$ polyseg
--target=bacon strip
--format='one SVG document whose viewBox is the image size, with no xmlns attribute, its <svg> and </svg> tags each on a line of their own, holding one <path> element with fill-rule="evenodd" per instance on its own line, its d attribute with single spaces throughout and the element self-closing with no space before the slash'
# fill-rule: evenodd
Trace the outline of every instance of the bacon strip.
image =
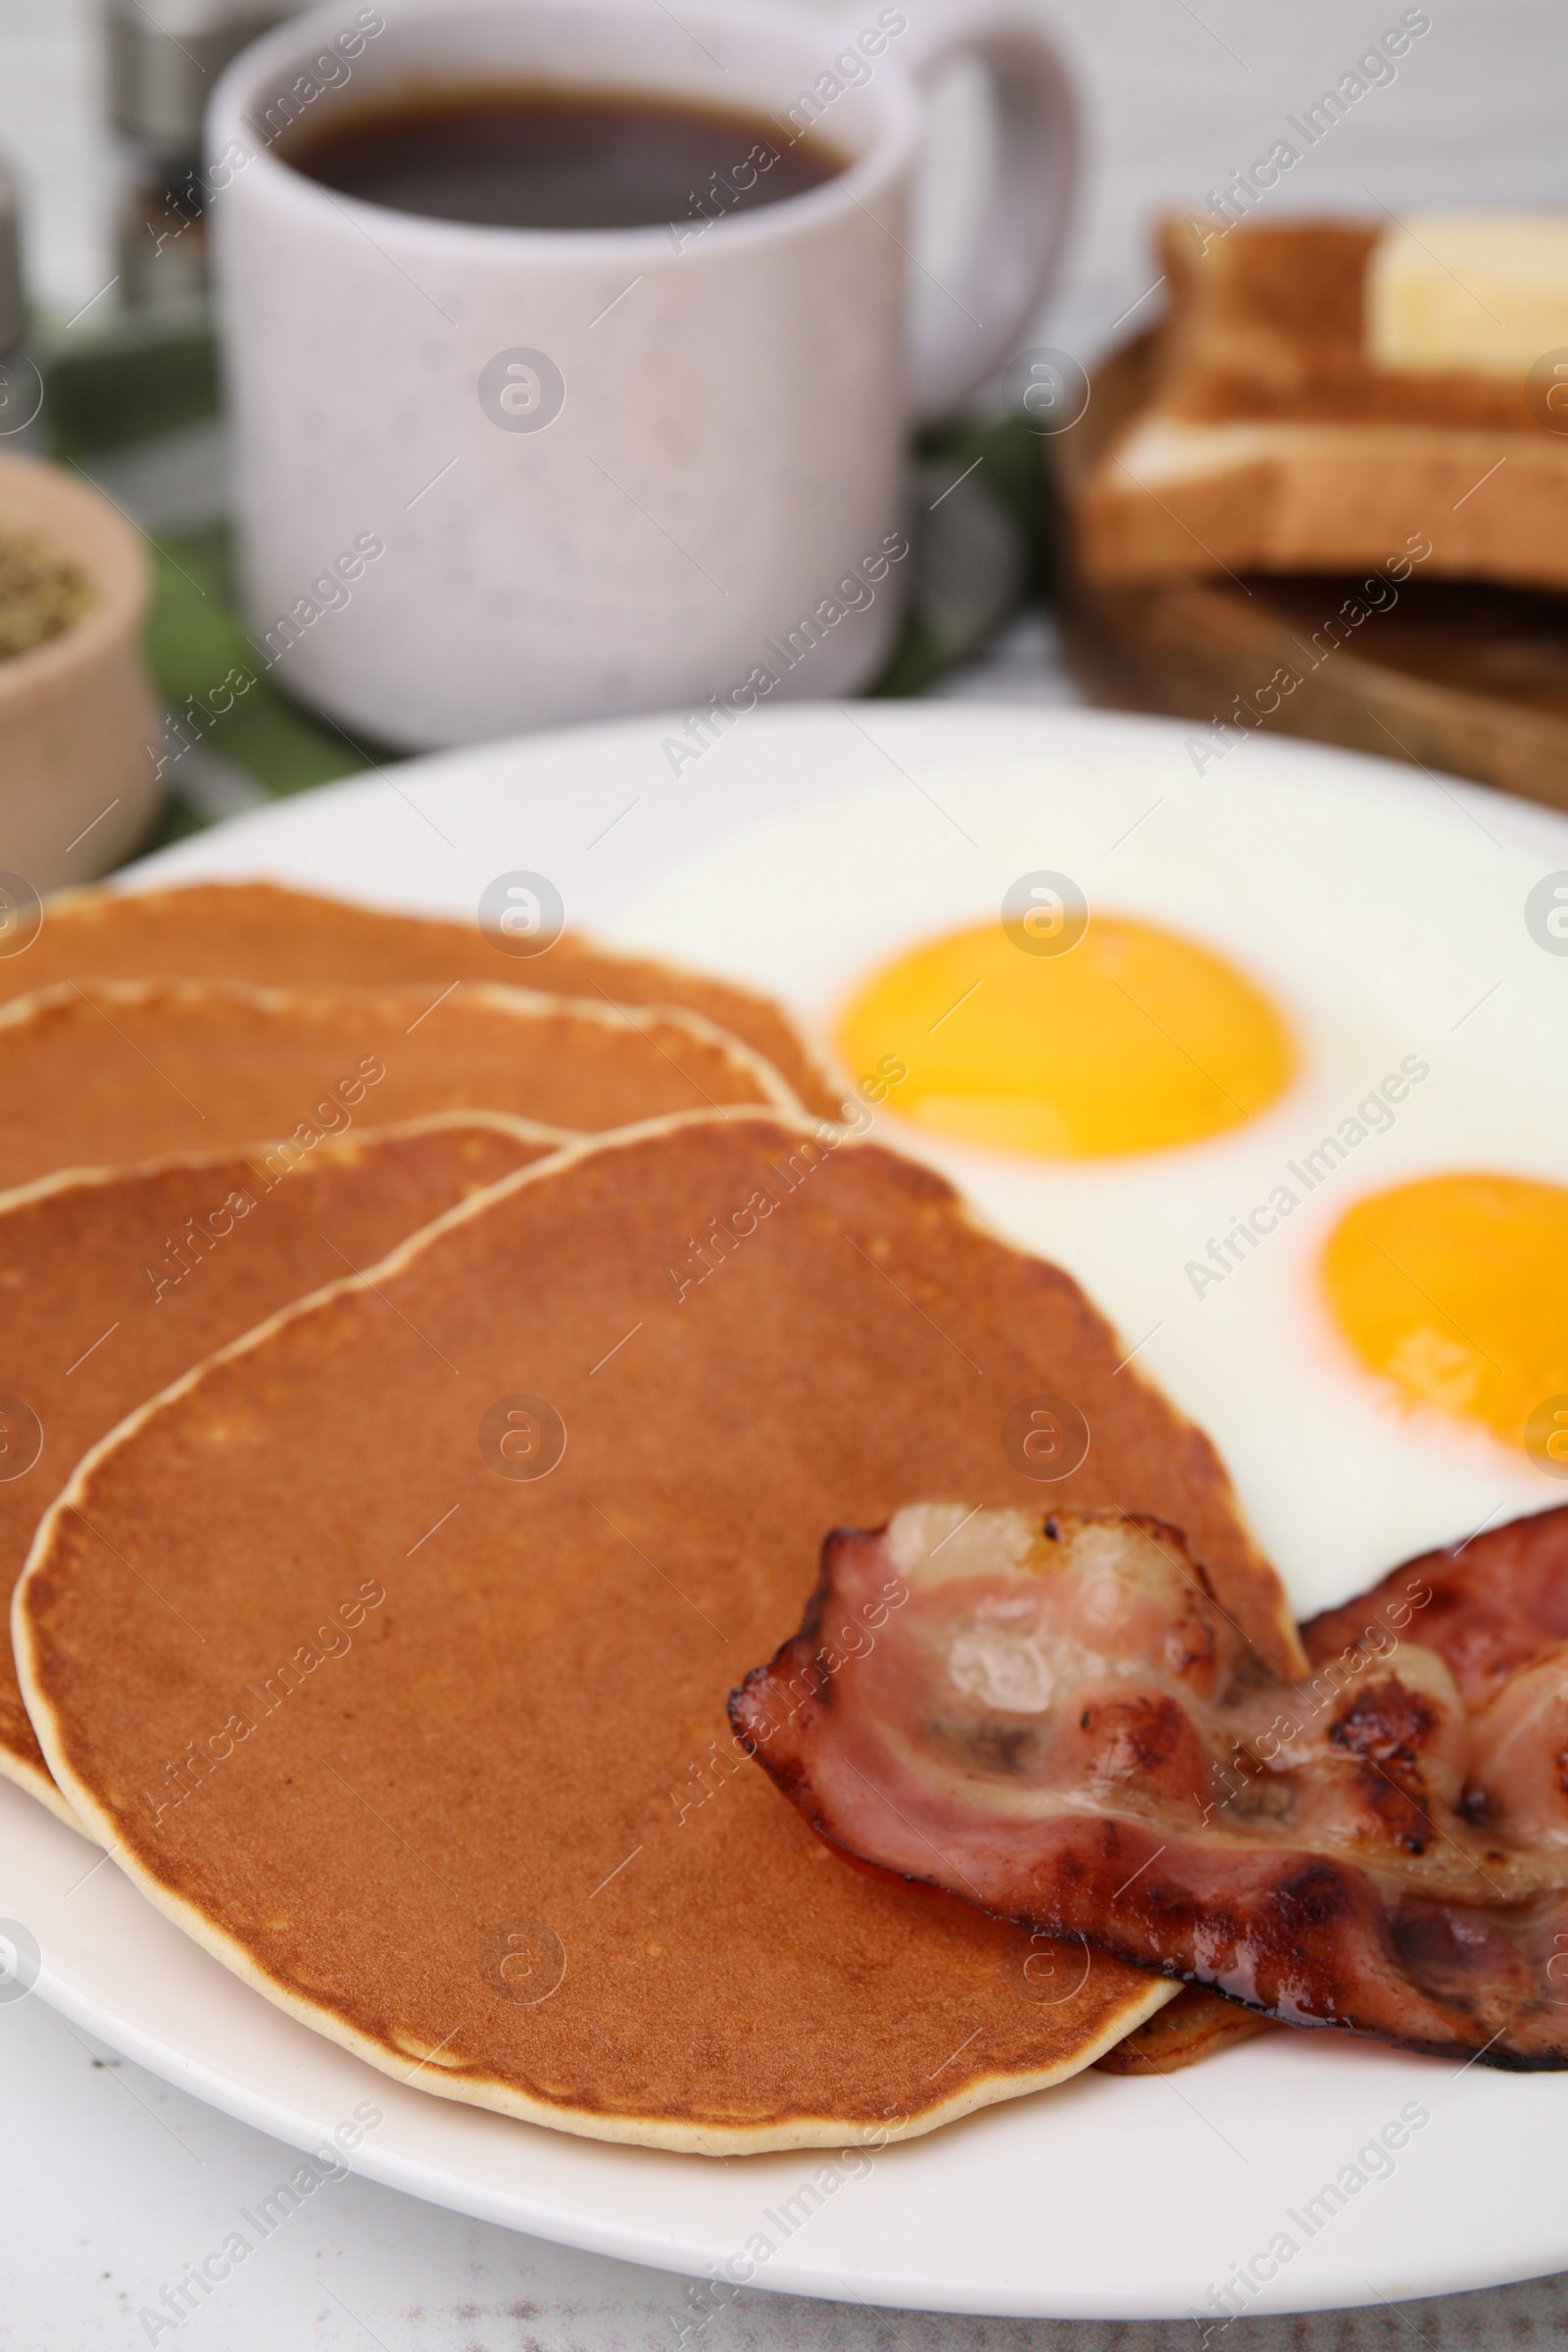
<svg viewBox="0 0 1568 2352">
<path fill-rule="evenodd" d="M 883 1531 L 835 1533 L 803 1630 L 731 1697 L 736 1732 L 820 1835 L 852 1858 L 906 1880 L 928 1882 L 1049 1936 L 1074 1936 L 1293 2024 L 1343 2028 L 1424 2051 L 1474 2055 L 1513 2069 L 1568 2066 L 1568 1515 L 1560 1510 L 1397 1570 L 1372 1595 L 1307 1629 L 1316 1675 L 1296 1686 L 1272 1677 L 1217 1605 L 1177 1530 L 1115 1512 L 1034 1514 L 932 1502 L 904 1509 Z"/>
<path fill-rule="evenodd" d="M 1320 1615 L 1301 1627 L 1303 1644 L 1314 1666 L 1370 1643 L 1394 1594 L 1413 1586 L 1427 1596 L 1420 1601 L 1420 1640 L 1446 1659 L 1468 1710 L 1482 1708 L 1511 1676 L 1568 1642 L 1568 1510 L 1567 1506 L 1517 1520 L 1453 1547 L 1428 1552 L 1397 1569 L 1365 1595 Z"/>
</svg>

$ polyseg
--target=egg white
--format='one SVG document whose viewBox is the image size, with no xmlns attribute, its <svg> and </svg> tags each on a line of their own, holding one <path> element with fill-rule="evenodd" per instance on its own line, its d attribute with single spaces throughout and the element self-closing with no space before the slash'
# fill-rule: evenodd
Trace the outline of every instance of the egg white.
<svg viewBox="0 0 1568 2352">
<path fill-rule="evenodd" d="M 1425 1172 L 1474 1166 L 1568 1182 L 1568 1136 L 1560 1077 L 1568 961 L 1545 956 L 1524 928 L 1523 900 L 1544 869 L 1540 854 L 1497 842 L 1452 794 L 1365 796 L 1348 764 L 1343 784 L 1294 771 L 1249 744 L 1201 779 L 1181 753 L 1072 748 L 1048 765 L 906 761 L 885 786 L 818 802 L 730 840 L 652 890 L 615 927 L 614 940 L 767 989 L 822 1043 L 855 986 L 904 947 L 997 914 L 1007 884 L 1041 868 L 1071 874 L 1095 907 L 1147 917 L 1217 949 L 1264 987 L 1295 1028 L 1302 1070 L 1281 1102 L 1238 1131 L 1197 1146 L 1112 1160 L 1050 1161 L 948 1143 L 899 1117 L 896 1093 L 873 1114 L 879 1139 L 944 1171 L 1006 1237 L 1067 1267 L 1116 1325 L 1135 1363 L 1209 1432 L 1225 1456 L 1245 1509 L 1302 1615 L 1344 1599 L 1415 1551 L 1568 1499 L 1568 1489 L 1478 1427 L 1402 1406 L 1359 1365 L 1331 1323 L 1317 1286 L 1316 1259 L 1331 1226 L 1354 1199 Z M 1429 1072 L 1313 1191 L 1288 1171 L 1410 1061 Z M 1210 1245 L 1285 1184 L 1299 1201 L 1222 1280 L 1200 1281 Z"/>
</svg>

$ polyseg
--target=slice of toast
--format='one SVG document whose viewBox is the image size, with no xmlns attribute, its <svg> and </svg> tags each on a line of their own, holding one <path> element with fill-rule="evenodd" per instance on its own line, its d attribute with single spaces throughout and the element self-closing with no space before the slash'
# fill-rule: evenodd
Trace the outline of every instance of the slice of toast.
<svg viewBox="0 0 1568 2352">
<path fill-rule="evenodd" d="M 1522 372 L 1510 376 L 1377 367 L 1367 351 L 1366 277 L 1382 232 L 1374 225 L 1314 221 L 1268 227 L 1169 220 L 1161 232 L 1161 256 L 1172 298 L 1150 403 L 1107 448 L 1086 487 L 1079 514 L 1079 560 L 1090 578 L 1119 582 L 1230 571 L 1347 571 L 1396 561 L 1438 573 L 1549 588 L 1568 588 L 1568 441 Z"/>
</svg>

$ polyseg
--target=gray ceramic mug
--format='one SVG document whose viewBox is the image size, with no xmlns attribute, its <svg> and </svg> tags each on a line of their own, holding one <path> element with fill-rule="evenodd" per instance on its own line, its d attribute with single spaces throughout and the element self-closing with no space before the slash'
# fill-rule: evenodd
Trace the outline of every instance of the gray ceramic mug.
<svg viewBox="0 0 1568 2352">
<path fill-rule="evenodd" d="M 1074 165 L 1071 105 L 1054 54 L 1017 0 L 917 13 L 917 0 L 864 0 L 838 21 L 744 0 L 689 0 L 676 17 L 654 0 L 387 0 L 375 7 L 331 6 L 268 35 L 223 75 L 208 122 L 220 297 L 234 431 L 245 600 L 259 649 L 280 683 L 343 723 L 397 747 L 425 748 L 644 709 L 849 693 L 876 674 L 894 636 L 906 573 L 901 500 L 909 420 L 945 415 L 1000 365 L 1030 318 L 1058 250 Z M 626 230 L 520 230 L 425 218 L 337 195 L 284 161 L 292 141 L 420 89 L 487 81 L 636 94 L 769 119 L 782 144 L 808 133 L 843 166 L 805 193 L 743 211 Z M 966 54 L 990 68 L 1001 134 L 990 202 L 961 273 L 935 288 L 910 259 L 908 216 L 926 78 Z"/>
</svg>

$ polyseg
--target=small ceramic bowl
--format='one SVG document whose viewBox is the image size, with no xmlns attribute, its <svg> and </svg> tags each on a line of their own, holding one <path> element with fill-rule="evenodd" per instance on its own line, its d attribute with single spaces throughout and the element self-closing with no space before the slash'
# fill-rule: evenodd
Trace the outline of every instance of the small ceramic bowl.
<svg viewBox="0 0 1568 2352">
<path fill-rule="evenodd" d="M 153 583 L 144 542 L 113 505 L 88 484 L 55 465 L 0 451 L 0 534 L 34 538 L 75 565 L 93 585 L 94 600 L 81 618 L 51 639 L 0 662 L 0 865 L 39 893 L 93 879 L 126 857 L 147 829 L 160 797 L 150 749 L 161 733 L 154 695 L 138 645 Z"/>
</svg>

